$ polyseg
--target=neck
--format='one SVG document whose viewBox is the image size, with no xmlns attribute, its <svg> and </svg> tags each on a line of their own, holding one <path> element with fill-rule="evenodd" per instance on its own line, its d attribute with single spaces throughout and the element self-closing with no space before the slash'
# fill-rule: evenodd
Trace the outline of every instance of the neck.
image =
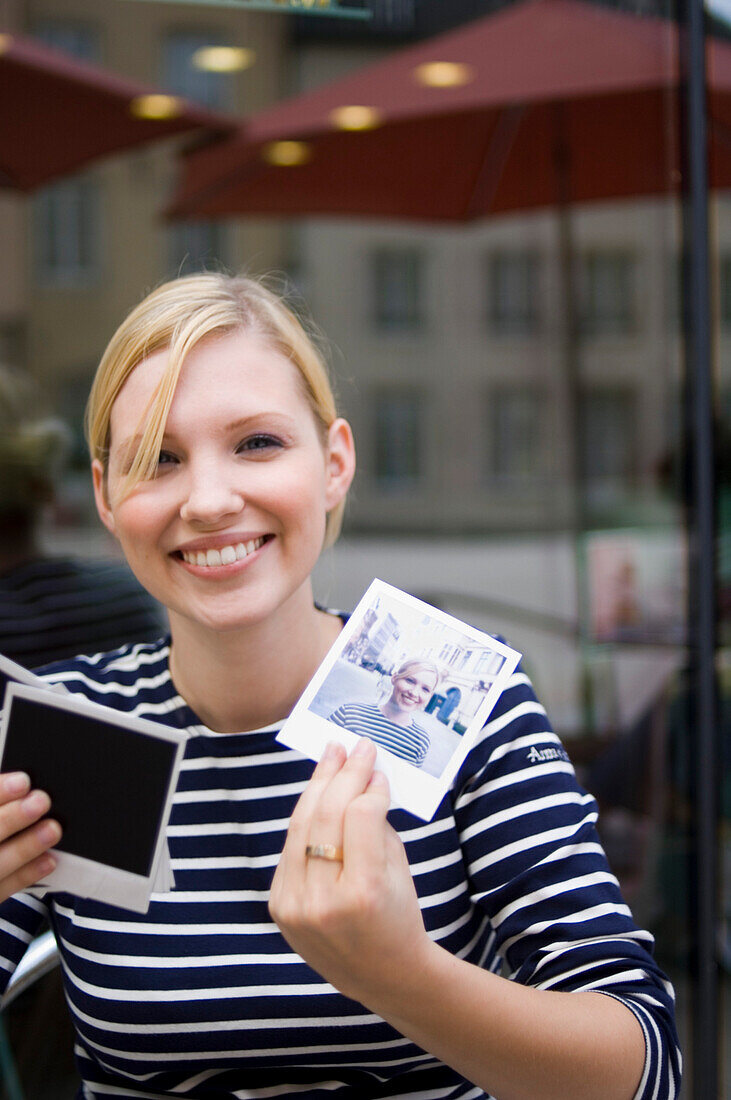
<svg viewBox="0 0 731 1100">
<path fill-rule="evenodd" d="M 381 707 L 382 712 L 391 722 L 400 726 L 407 727 L 411 724 L 411 714 L 404 711 L 400 708 L 389 698 Z"/>
<path fill-rule="evenodd" d="M 307 604 L 279 610 L 276 615 L 242 630 L 222 632 L 207 630 L 198 624 L 170 613 L 172 644 L 170 663 L 171 674 L 177 690 L 205 725 L 216 732 L 242 732 L 276 723 L 287 717 L 341 629 L 340 618 L 315 609 L 310 591 Z"/>
</svg>

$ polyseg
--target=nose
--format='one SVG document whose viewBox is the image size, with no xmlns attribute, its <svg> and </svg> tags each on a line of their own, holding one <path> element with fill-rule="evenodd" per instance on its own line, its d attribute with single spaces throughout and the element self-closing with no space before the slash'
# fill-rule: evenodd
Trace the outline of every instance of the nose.
<svg viewBox="0 0 731 1100">
<path fill-rule="evenodd" d="M 196 526 L 215 526 L 241 512 L 245 506 L 244 498 L 240 489 L 232 480 L 230 473 L 222 468 L 220 463 L 212 461 L 202 461 L 189 467 L 186 491 L 180 509 L 181 518 L 186 522 Z"/>
</svg>

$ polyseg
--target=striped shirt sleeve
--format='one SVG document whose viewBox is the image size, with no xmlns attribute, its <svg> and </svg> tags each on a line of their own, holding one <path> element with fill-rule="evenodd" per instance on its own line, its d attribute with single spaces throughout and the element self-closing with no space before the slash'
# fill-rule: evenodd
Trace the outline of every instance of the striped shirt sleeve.
<svg viewBox="0 0 731 1100">
<path fill-rule="evenodd" d="M 47 907 L 43 901 L 28 893 L 23 893 L 10 898 L 3 904 L 0 916 L 0 995 L 4 992 L 15 970 L 32 939 L 38 934 L 47 916 Z"/>
<path fill-rule="evenodd" d="M 596 831 L 597 809 L 594 799 L 579 786 L 567 753 L 552 729 L 526 675 L 516 672 L 484 729 L 482 742 L 468 759 L 459 776 L 453 803 L 473 901 L 489 913 L 495 951 L 505 977 L 542 989 L 601 992 L 618 998 L 634 1013 L 642 1026 L 646 1048 L 645 1072 L 634 1100 L 670 1100 L 678 1094 L 681 1063 L 674 1023 L 673 990 L 652 958 L 653 938 L 636 926 L 610 869 Z"/>
</svg>

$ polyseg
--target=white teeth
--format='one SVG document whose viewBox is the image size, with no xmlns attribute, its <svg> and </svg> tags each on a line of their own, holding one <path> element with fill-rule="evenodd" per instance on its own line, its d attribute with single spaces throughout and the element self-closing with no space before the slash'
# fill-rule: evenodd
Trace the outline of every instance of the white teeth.
<svg viewBox="0 0 731 1100">
<path fill-rule="evenodd" d="M 206 551 L 182 551 L 181 555 L 184 561 L 192 565 L 212 567 L 231 564 L 243 559 L 263 545 L 265 538 L 261 537 L 242 543 L 225 546 L 219 549 L 210 549 Z"/>
</svg>

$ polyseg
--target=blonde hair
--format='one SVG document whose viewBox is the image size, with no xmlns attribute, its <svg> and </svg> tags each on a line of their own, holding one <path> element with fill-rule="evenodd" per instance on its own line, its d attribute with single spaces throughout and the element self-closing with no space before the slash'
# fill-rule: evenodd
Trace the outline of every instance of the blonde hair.
<svg viewBox="0 0 731 1100">
<path fill-rule="evenodd" d="M 405 661 L 391 676 L 395 679 L 404 675 L 413 668 L 418 667 L 433 672 L 436 676 L 435 690 L 442 676 L 442 671 L 438 665 L 431 661 L 417 658 L 412 658 Z"/>
<path fill-rule="evenodd" d="M 95 375 L 86 411 L 86 434 L 91 456 L 107 468 L 110 444 L 111 409 L 127 378 L 141 361 L 159 349 L 170 349 L 165 373 L 148 407 L 140 416 L 141 439 L 122 486 L 122 498 L 128 495 L 140 481 L 153 477 L 175 390 L 186 355 L 206 337 L 221 336 L 240 329 L 261 337 L 296 366 L 303 389 L 324 443 L 337 412 L 326 365 L 312 326 L 309 333 L 281 296 L 269 289 L 263 281 L 213 272 L 176 278 L 151 292 L 123 321 L 108 344 Z M 345 501 L 328 513 L 324 545 L 332 545 L 340 530 Z"/>
</svg>

